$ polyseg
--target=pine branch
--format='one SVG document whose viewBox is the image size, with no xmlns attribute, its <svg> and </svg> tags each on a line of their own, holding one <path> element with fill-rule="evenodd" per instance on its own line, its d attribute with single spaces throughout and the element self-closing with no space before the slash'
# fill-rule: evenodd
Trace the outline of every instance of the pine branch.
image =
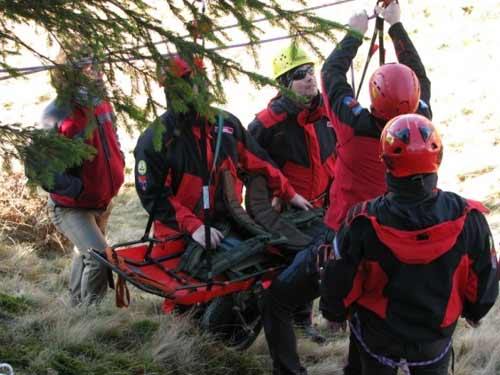
<svg viewBox="0 0 500 375">
<path fill-rule="evenodd" d="M 46 55 L 44 46 L 33 45 L 16 31 L 16 25 L 25 24 L 39 27 L 47 32 L 49 43 L 56 43 L 70 55 L 84 47 L 100 60 L 110 90 L 111 99 L 125 127 L 130 131 L 135 127 L 141 129 L 164 108 L 153 99 L 151 88 L 156 79 L 156 66 L 164 64 L 166 51 L 180 53 L 194 69 L 195 57 L 203 57 L 205 64 L 214 68 L 210 76 L 205 72 L 199 72 L 195 82 L 202 88 L 202 95 L 194 95 L 190 87 L 177 77 L 167 74 L 166 80 L 173 105 L 178 110 L 186 110 L 186 100 L 192 100 L 195 107 L 202 115 L 213 116 L 211 103 L 225 103 L 226 99 L 222 83 L 227 80 L 237 81 L 241 76 L 247 76 L 256 86 L 271 85 L 287 91 L 272 80 L 245 68 L 238 62 L 226 57 L 214 48 L 224 48 L 231 44 L 234 33 L 220 23 L 220 19 L 235 20 L 241 33 L 249 42 L 247 49 L 258 65 L 258 43 L 263 34 L 263 27 L 253 21 L 265 19 L 272 26 L 294 34 L 321 57 L 321 52 L 314 46 L 317 40 L 335 40 L 332 30 L 344 28 L 337 23 L 325 20 L 310 13 L 284 9 L 278 1 L 242 0 L 233 1 L 225 0 L 208 2 L 205 12 L 200 11 L 199 3 L 191 0 L 167 0 L 155 3 L 184 25 L 182 30 L 170 30 L 165 28 L 158 8 L 143 0 L 92 0 L 80 1 L 58 0 L 45 1 L 29 0 L 0 0 L 2 15 L 0 19 L 0 67 L 5 70 L 4 75 L 16 78 L 32 73 L 32 71 L 19 72 L 8 63 L 12 57 L 27 53 L 37 56 L 44 63 L 53 63 L 52 59 Z M 34 133 L 26 133 L 22 126 L 12 125 L 0 125 L 0 157 L 27 159 L 26 149 L 31 143 L 27 136 L 35 137 L 45 147 L 44 151 L 52 158 L 65 157 L 66 144 L 57 138 L 50 141 L 57 142 L 56 153 Z M 61 171 L 69 163 L 82 162 L 85 152 L 81 145 L 73 146 L 78 148 L 74 158 L 56 162 L 40 177 L 41 181 L 55 171 Z M 126 92 L 117 83 L 117 72 L 122 72 L 129 78 L 130 92 Z M 134 98 L 140 95 L 146 95 L 146 108 L 139 108 L 134 102 Z M 71 76 L 71 66 L 56 66 L 51 69 L 59 69 Z M 76 84 L 88 83 L 81 77 L 74 77 Z M 296 0 L 297 6 L 304 6 L 306 1 Z"/>
<path fill-rule="evenodd" d="M 4 170 L 9 171 L 11 167 L 11 159 L 24 160 L 26 173 L 30 178 L 31 183 L 36 184 L 43 184 L 46 186 L 51 187 L 53 183 L 54 174 L 58 173 L 79 165 L 86 159 L 91 159 L 95 153 L 95 149 L 87 145 L 81 140 L 73 140 L 62 136 L 54 132 L 48 132 L 39 130 L 32 127 L 27 128 L 17 124 L 2 124 L 0 121 L 0 153 L 4 160 L 3 166 Z"/>
</svg>

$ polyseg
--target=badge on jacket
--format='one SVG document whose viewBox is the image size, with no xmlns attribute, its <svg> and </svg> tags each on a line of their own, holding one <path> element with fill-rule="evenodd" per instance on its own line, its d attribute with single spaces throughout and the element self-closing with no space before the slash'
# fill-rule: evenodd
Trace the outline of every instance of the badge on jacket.
<svg viewBox="0 0 500 375">
<path fill-rule="evenodd" d="M 141 175 L 145 175 L 147 171 L 147 165 L 145 161 L 144 160 L 140 160 L 137 165 L 137 172 Z"/>
<path fill-rule="evenodd" d="M 139 188 L 143 191 L 147 191 L 147 174 L 146 176 L 147 170 L 147 165 L 145 161 L 144 160 L 140 160 L 137 164 L 137 184 Z"/>
<path fill-rule="evenodd" d="M 137 183 L 139 187 L 142 191 L 146 191 L 147 189 L 147 176 L 143 175 L 139 175 L 138 177 L 137 175 Z"/>
<path fill-rule="evenodd" d="M 232 135 L 234 131 L 235 130 L 231 127 L 227 126 L 223 126 L 223 133 L 231 134 Z M 218 126 L 215 126 L 214 131 L 217 132 L 218 130 Z"/>
</svg>

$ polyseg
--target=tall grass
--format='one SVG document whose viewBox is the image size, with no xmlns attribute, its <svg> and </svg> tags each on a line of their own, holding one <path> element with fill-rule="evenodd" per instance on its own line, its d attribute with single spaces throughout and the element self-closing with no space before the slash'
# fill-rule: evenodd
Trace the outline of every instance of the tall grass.
<svg viewBox="0 0 500 375">
<path fill-rule="evenodd" d="M 53 249 L 45 244 L 42 252 L 37 237 L 20 239 L 5 230 L 0 236 L 0 362 L 11 363 L 17 375 L 110 374 L 179 374 L 238 375 L 269 374 L 271 367 L 267 346 L 263 334 L 248 351 L 241 353 L 228 349 L 200 330 L 190 317 L 161 314 L 161 299 L 131 287 L 133 300 L 129 309 L 121 310 L 114 307 L 114 295 L 110 293 L 99 307 L 81 308 L 69 308 L 68 281 L 71 254 L 62 251 L 57 242 L 52 242 Z M 500 374 L 500 335 L 496 334 L 500 322 L 500 304 L 497 304 L 478 329 L 473 329 L 461 321 L 455 334 L 454 345 L 456 357 L 455 375 L 487 375 Z M 329 340 L 326 345 L 318 345 L 299 337 L 299 354 L 311 375 L 340 375 L 346 359 L 348 340 L 347 332 L 331 336 L 325 326 L 322 318 L 317 315 L 314 321 Z M 110 243 L 139 238 L 142 234 L 146 218 L 132 189 L 126 189 L 116 201 L 110 225 Z M 30 212 L 43 222 L 43 211 L 19 209 L 19 216 Z M 35 220 L 29 217 L 22 220 Z"/>
</svg>

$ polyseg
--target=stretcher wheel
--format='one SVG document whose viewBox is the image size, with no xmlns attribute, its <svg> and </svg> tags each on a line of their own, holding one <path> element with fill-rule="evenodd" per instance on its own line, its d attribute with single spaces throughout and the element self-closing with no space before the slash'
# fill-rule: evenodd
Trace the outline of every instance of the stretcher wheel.
<svg viewBox="0 0 500 375">
<path fill-rule="evenodd" d="M 258 303 L 258 296 L 251 292 L 244 291 L 216 298 L 209 303 L 202 317 L 201 322 L 202 327 L 211 333 L 215 335 L 229 347 L 239 350 L 244 350 L 251 346 L 259 334 L 262 328 L 262 319 Z"/>
</svg>

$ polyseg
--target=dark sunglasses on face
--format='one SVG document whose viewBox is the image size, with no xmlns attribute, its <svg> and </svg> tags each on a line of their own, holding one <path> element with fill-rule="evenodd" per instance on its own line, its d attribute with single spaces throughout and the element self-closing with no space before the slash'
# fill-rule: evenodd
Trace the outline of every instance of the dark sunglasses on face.
<svg viewBox="0 0 500 375">
<path fill-rule="evenodd" d="M 297 69 L 292 73 L 291 78 L 293 80 L 301 80 L 305 78 L 309 74 L 313 75 L 314 73 L 314 68 L 312 65 L 308 65 L 308 66 L 301 67 Z"/>
</svg>

